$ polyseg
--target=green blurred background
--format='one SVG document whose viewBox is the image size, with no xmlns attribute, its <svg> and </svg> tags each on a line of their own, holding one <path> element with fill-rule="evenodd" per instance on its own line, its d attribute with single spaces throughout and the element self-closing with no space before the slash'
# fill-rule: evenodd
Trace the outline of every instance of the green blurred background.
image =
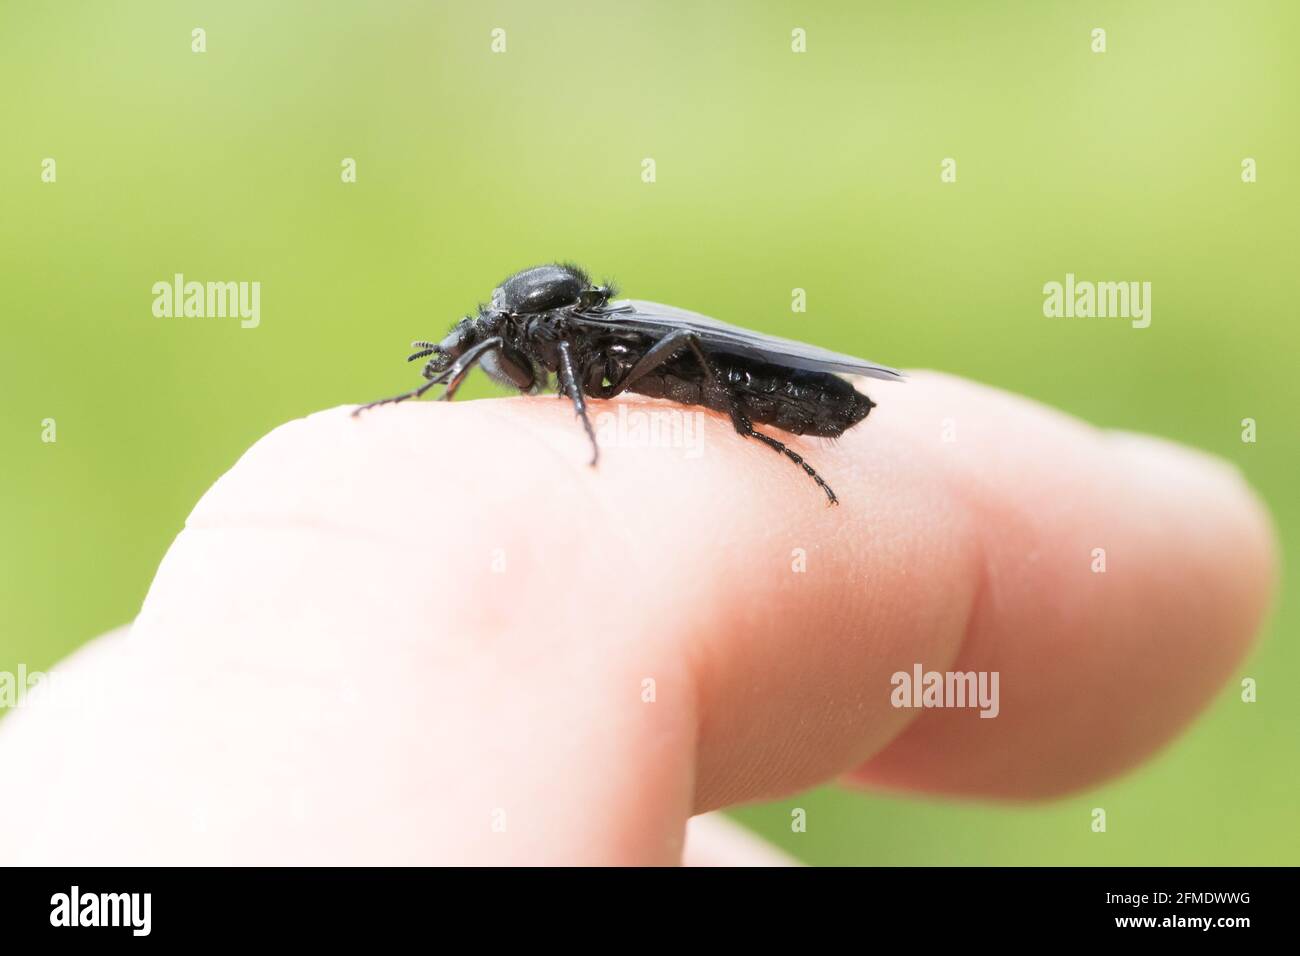
<svg viewBox="0 0 1300 956">
<path fill-rule="evenodd" d="M 279 423 L 317 409 L 390 393 L 411 375 L 401 360 L 410 338 L 439 335 L 511 270 L 543 260 L 576 259 L 629 292 L 906 367 L 934 367 L 1024 393 L 1101 425 L 1167 435 L 1234 460 L 1271 504 L 1287 549 L 1300 535 L 1297 357 L 1300 4 L 1268 3 L 458 3 L 169 2 L 0 4 L 0 306 L 3 310 L 0 500 L 0 670 L 43 668 L 136 612 L 158 562 L 198 496 L 257 438 Z M 1259 702 L 1241 704 L 1234 681 L 1191 731 L 1144 768 L 1105 788 L 1048 805 L 1015 808 L 850 795 L 826 789 L 736 814 L 804 860 L 823 863 L 1299 863 L 1296 570 L 1288 568 L 1279 612 L 1240 675 L 1258 679 Z M 1153 324 L 1141 331 L 1118 319 L 1044 319 L 1041 287 L 1069 271 L 1081 278 L 1153 282 Z M 262 325 L 246 331 L 233 319 L 153 318 L 151 285 L 181 271 L 194 280 L 260 280 Z M 1109 833 L 1090 833 L 1091 807 L 1108 809 Z M 808 833 L 789 832 L 793 806 L 809 810 Z M 790 314 L 793 287 L 808 290 L 808 314 Z M 958 182 L 940 183 L 942 158 L 958 160 Z M 1242 158 L 1258 160 L 1258 183 L 1241 183 Z M 481 398 L 494 390 L 477 375 L 461 394 Z M 358 182 L 340 182 L 342 158 L 356 158 Z M 1090 51 L 1092 28 L 1107 29 L 1107 53 Z M 506 29 L 507 53 L 490 52 L 492 28 Z M 1258 420 L 1258 442 L 1241 442 L 1244 417 Z M 191 52 L 192 28 L 207 30 L 207 53 Z M 807 53 L 791 52 L 792 28 L 807 30 Z M 57 444 L 40 441 L 44 418 L 57 419 Z M 40 182 L 45 157 L 57 160 L 57 183 Z M 643 158 L 656 159 L 657 182 L 641 182 Z"/>
</svg>

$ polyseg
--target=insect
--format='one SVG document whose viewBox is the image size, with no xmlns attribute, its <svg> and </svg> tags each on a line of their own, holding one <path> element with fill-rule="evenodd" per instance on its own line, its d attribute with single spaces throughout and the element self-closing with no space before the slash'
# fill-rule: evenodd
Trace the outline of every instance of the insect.
<svg viewBox="0 0 1300 956">
<path fill-rule="evenodd" d="M 755 422 L 797 435 L 837 437 L 866 417 L 875 404 L 836 373 L 891 380 L 904 378 L 894 369 L 804 344 L 735 327 L 696 313 L 640 300 L 612 301 L 616 291 L 608 284 L 594 285 L 584 271 L 567 263 L 533 267 L 511 275 L 492 293 L 491 302 L 458 322 L 441 342 L 416 341 L 408 361 L 425 359 L 422 385 L 410 391 L 358 407 L 352 414 L 377 406 L 419 397 L 437 385 L 446 385 L 438 400 L 450 400 L 476 364 L 497 382 L 530 395 L 544 390 L 554 374 L 559 395 L 569 397 L 591 443 L 593 467 L 600 452 L 588 415 L 588 399 L 610 399 L 626 391 L 726 413 L 739 435 L 759 441 L 798 465 L 823 491 L 831 504 L 839 503 L 834 491 L 807 461 L 779 440 L 755 429 Z"/>
</svg>

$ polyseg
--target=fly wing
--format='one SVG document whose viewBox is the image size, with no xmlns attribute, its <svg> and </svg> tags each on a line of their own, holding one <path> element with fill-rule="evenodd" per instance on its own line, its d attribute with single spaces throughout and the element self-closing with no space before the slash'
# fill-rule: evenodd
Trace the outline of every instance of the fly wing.
<svg viewBox="0 0 1300 956">
<path fill-rule="evenodd" d="M 698 335 L 706 351 L 737 355 L 754 360 L 805 370 L 857 375 L 892 381 L 904 380 L 904 374 L 892 368 L 804 343 L 733 326 L 701 314 L 647 301 L 626 299 L 613 302 L 598 316 L 584 316 L 584 321 L 592 321 L 617 327 L 639 329 L 660 337 L 676 329 L 687 328 Z"/>
</svg>

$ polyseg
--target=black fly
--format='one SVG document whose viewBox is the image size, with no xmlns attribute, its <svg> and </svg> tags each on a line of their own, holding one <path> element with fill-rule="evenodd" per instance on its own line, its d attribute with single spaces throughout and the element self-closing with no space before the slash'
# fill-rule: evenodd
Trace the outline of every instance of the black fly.
<svg viewBox="0 0 1300 956">
<path fill-rule="evenodd" d="M 536 266 L 508 277 L 476 315 L 463 318 L 441 342 L 416 341 L 408 361 L 428 358 L 423 368 L 425 382 L 411 391 L 357 408 L 353 414 L 374 406 L 416 398 L 438 384 L 446 386 L 439 400 L 450 400 L 476 363 L 498 382 L 528 394 L 543 390 L 554 373 L 560 394 L 569 396 L 592 444 L 592 465 L 596 464 L 599 449 L 587 413 L 587 398 L 610 399 L 625 391 L 726 412 L 738 434 L 758 440 L 799 465 L 835 505 L 837 498 L 830 487 L 804 459 L 778 440 L 753 428 L 756 421 L 793 434 L 835 438 L 866 417 L 875 404 L 836 373 L 895 380 L 903 378 L 896 370 L 801 343 L 738 328 L 690 311 L 638 300 L 611 301 L 615 293 L 609 285 L 593 285 L 583 271 L 569 264 Z"/>
</svg>

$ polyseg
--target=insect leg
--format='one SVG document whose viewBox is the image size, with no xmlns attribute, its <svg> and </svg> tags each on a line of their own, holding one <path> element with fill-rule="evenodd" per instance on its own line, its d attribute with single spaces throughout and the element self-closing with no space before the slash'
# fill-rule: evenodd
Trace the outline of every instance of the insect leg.
<svg viewBox="0 0 1300 956">
<path fill-rule="evenodd" d="M 452 366 L 411 391 L 360 406 L 352 412 L 353 416 L 358 415 L 361 411 L 384 404 L 395 403 L 419 397 L 436 385 L 450 382 L 448 392 L 454 394 L 455 389 L 481 357 L 487 352 L 502 345 L 501 337 L 492 337 L 472 347 L 459 357 Z"/>
<path fill-rule="evenodd" d="M 640 358 L 620 381 L 612 386 L 603 397 L 611 398 L 626 390 L 637 381 L 674 358 L 684 347 L 690 349 L 699 363 L 709 384 L 716 384 L 716 377 L 712 366 L 704 353 L 697 335 L 691 331 L 680 329 L 669 334 L 655 344 Z"/>
<path fill-rule="evenodd" d="M 575 370 L 570 343 L 562 340 L 558 347 L 560 361 L 558 370 L 560 384 L 573 403 L 576 416 L 580 418 L 591 444 L 592 456 L 590 463 L 593 467 L 597 464 L 599 451 L 595 435 L 587 415 L 586 403 L 581 384 Z"/>
<path fill-rule="evenodd" d="M 452 401 L 455 394 L 474 366 L 484 357 L 495 349 L 500 347 L 501 340 L 497 338 L 487 340 L 467 353 L 443 374 L 452 376 L 443 394 L 438 397 L 438 401 Z M 496 346 L 491 345 L 495 340 Z"/>
<path fill-rule="evenodd" d="M 364 411 L 381 405 L 400 402 L 408 399 L 420 397 L 431 388 L 445 380 L 445 374 L 429 380 L 414 390 L 391 397 L 375 401 L 358 406 L 352 413 L 354 417 Z"/>
<path fill-rule="evenodd" d="M 831 488 L 803 458 L 778 440 L 755 430 L 750 419 L 738 410 L 733 409 L 731 414 L 734 426 L 740 435 L 757 439 L 775 451 L 786 456 L 803 470 L 825 492 L 831 505 L 838 505 L 838 499 Z"/>
<path fill-rule="evenodd" d="M 441 395 L 437 397 L 436 401 L 449 401 L 453 400 L 455 394 L 467 376 L 470 369 L 466 369 L 454 377 L 447 383 L 447 387 Z"/>
<path fill-rule="evenodd" d="M 502 346 L 503 340 L 499 337 L 494 336 L 470 348 L 443 373 L 438 378 L 448 381 L 447 387 L 443 394 L 439 396 L 438 401 L 450 401 L 468 374 L 484 355 Z"/>
</svg>

